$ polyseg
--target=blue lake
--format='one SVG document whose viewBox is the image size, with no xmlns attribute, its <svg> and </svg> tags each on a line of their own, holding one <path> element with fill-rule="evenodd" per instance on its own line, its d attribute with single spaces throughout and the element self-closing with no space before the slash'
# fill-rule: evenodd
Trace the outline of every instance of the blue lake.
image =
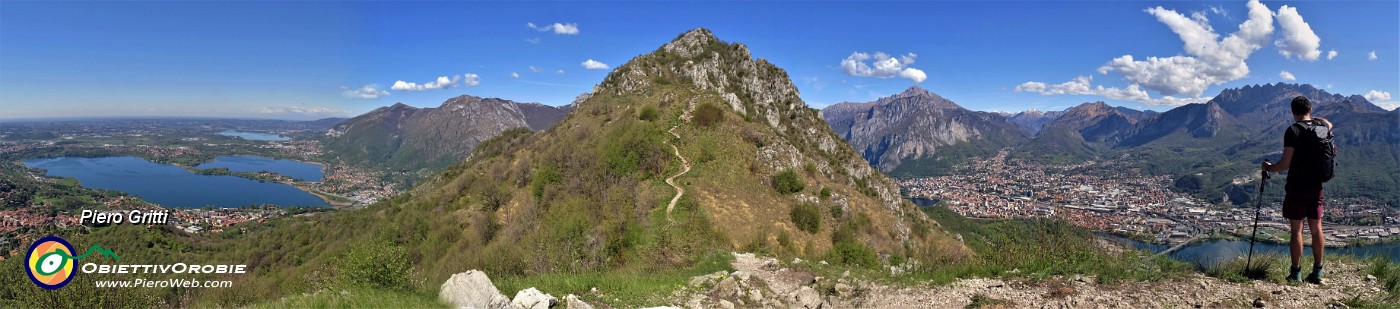
<svg viewBox="0 0 1400 309">
<path fill-rule="evenodd" d="M 254 132 L 250 132 L 229 130 L 225 130 L 216 134 L 233 137 L 238 137 L 246 140 L 269 141 L 285 141 L 290 140 L 290 138 L 276 134 Z"/>
<path fill-rule="evenodd" d="M 330 206 L 327 202 L 311 194 L 286 184 L 254 180 L 233 176 L 199 175 L 173 165 L 153 163 L 139 158 L 122 156 L 120 157 L 90 158 L 65 157 L 28 160 L 23 163 L 27 166 L 47 170 L 47 175 L 76 178 L 84 187 L 121 191 L 167 207 L 179 208 L 222 207 L 235 207 L 255 205 L 302 206 Z"/>
<path fill-rule="evenodd" d="M 1200 262 L 1206 265 L 1212 265 L 1225 261 L 1246 256 L 1249 252 L 1250 242 L 1246 240 L 1209 240 L 1188 245 L 1176 251 L 1169 254 L 1173 259 L 1190 262 Z M 1400 262 L 1400 243 L 1389 243 L 1385 244 L 1341 247 L 1329 247 L 1324 249 L 1324 253 L 1328 255 L 1340 254 L 1360 257 L 1385 256 L 1393 261 Z M 1173 245 L 1147 243 L 1116 236 L 1107 236 L 1107 238 L 1135 248 L 1152 252 L 1162 252 Z M 1276 244 L 1257 242 L 1253 245 L 1255 256 L 1266 253 L 1280 254 L 1286 257 L 1290 254 L 1287 244 Z M 1311 246 L 1305 246 L 1303 252 L 1305 257 L 1311 257 Z"/>
<path fill-rule="evenodd" d="M 264 171 L 276 173 L 305 181 L 314 182 L 318 181 L 324 176 L 320 165 L 290 160 L 277 159 L 255 156 L 220 156 L 211 162 L 200 164 L 195 168 L 225 168 L 235 172 L 260 172 Z"/>
</svg>

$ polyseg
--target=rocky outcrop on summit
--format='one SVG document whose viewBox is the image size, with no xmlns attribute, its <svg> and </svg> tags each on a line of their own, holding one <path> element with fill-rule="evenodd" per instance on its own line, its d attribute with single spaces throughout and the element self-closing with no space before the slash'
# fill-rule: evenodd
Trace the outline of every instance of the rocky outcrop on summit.
<svg viewBox="0 0 1400 309">
<path fill-rule="evenodd" d="M 380 108 L 346 121 L 329 130 L 323 138 L 326 153 L 351 163 L 397 170 L 414 171 L 426 169 L 435 171 L 465 158 L 476 145 L 506 130 L 514 128 L 545 129 L 565 116 L 572 106 L 556 107 L 535 103 L 521 103 L 495 98 L 486 98 L 464 95 L 449 99 L 437 108 L 415 108 L 402 103 Z"/>
<path fill-rule="evenodd" d="M 962 147 L 959 152 L 965 154 L 987 154 L 1023 142 L 1026 138 L 1021 129 L 1004 116 L 994 113 L 970 111 L 949 100 L 916 86 L 897 94 L 868 103 L 844 103 L 831 106 L 822 111 L 822 116 L 834 130 L 845 139 L 873 165 L 886 172 L 894 172 L 907 161 L 916 161 L 926 159 L 953 159 L 939 158 L 945 148 Z"/>
</svg>

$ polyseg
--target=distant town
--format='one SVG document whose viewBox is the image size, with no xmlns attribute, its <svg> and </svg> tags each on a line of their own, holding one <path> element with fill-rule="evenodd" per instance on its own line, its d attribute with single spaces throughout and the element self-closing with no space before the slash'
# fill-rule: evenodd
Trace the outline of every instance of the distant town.
<svg viewBox="0 0 1400 309">
<path fill-rule="evenodd" d="M 1172 177 L 1143 175 L 1124 160 L 1092 161 L 1068 165 L 1047 165 L 1008 157 L 1008 151 L 1001 151 L 997 156 L 980 160 L 969 160 L 947 176 L 907 179 L 899 182 L 906 196 L 918 200 L 935 200 L 961 215 L 974 218 L 1059 218 L 1092 230 L 1112 233 L 1158 243 L 1178 243 L 1201 238 L 1229 235 L 1248 237 L 1254 220 L 1254 204 L 1240 206 L 1206 201 L 1170 189 Z M 1330 246 L 1400 240 L 1400 214 L 1374 201 L 1351 198 L 1329 200 L 1324 215 L 1324 234 Z M 1259 219 L 1260 238 L 1287 243 L 1287 224 L 1276 201 L 1262 208 Z M 1337 218 L 1379 218 L 1374 225 L 1348 225 L 1337 223 Z"/>
</svg>

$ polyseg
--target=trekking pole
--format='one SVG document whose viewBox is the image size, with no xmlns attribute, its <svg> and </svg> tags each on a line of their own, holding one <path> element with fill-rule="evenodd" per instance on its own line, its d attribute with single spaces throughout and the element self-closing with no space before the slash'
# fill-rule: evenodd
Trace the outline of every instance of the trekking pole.
<svg viewBox="0 0 1400 309">
<path fill-rule="evenodd" d="M 1245 270 L 1247 273 L 1252 265 L 1252 255 L 1254 251 L 1254 246 L 1257 236 L 1258 222 L 1264 196 L 1264 192 L 1267 181 L 1271 178 L 1267 170 L 1263 170 L 1261 173 L 1261 181 L 1256 208 L 1256 213 L 1254 217 L 1253 228 L 1250 240 L 1250 246 Z M 1264 162 L 1269 163 L 1270 161 L 1266 159 Z"/>
</svg>

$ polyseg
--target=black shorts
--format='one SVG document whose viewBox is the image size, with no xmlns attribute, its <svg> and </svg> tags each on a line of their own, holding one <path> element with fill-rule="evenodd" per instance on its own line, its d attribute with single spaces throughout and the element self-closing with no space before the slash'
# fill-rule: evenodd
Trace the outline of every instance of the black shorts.
<svg viewBox="0 0 1400 309">
<path fill-rule="evenodd" d="M 1284 217 L 1291 220 L 1316 219 L 1321 219 L 1324 203 L 1323 192 L 1321 188 L 1310 190 L 1292 190 L 1285 193 L 1282 213 Z"/>
</svg>

